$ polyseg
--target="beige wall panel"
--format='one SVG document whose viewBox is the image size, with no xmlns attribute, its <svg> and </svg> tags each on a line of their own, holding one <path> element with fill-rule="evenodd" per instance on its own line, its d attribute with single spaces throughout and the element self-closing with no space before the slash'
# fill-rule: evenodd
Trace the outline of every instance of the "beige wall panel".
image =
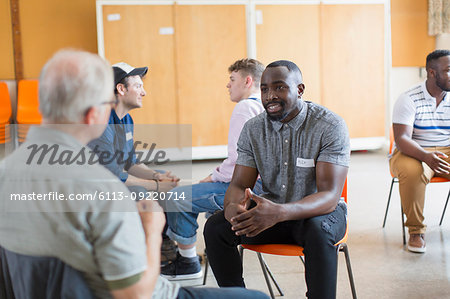
<svg viewBox="0 0 450 299">
<path fill-rule="evenodd" d="M 97 53 L 95 2 L 94 0 L 78 0 L 74 1 L 64 0 L 28 0 L 20 2 L 20 16 L 22 36 L 22 42 L 24 73 L 25 79 L 37 78 L 43 65 L 57 50 L 67 47 L 82 49 Z"/>
<path fill-rule="evenodd" d="M 258 59 L 266 65 L 271 62 L 282 59 L 290 60 L 296 63 L 302 71 L 306 88 L 303 99 L 318 103 L 321 103 L 320 56 L 320 23 L 319 21 L 320 5 L 257 5 L 256 10 L 262 11 L 262 24 L 256 25 L 256 42 Z"/>
<path fill-rule="evenodd" d="M 120 6 L 112 5 L 103 7 L 103 15 L 105 50 L 105 56 L 112 64 L 123 61 L 135 67 L 148 66 L 149 70 L 144 80 L 144 87 L 147 94 L 143 100 L 143 107 L 131 111 L 135 124 L 177 124 L 175 71 L 174 60 L 174 35 L 160 35 L 160 28 L 173 28 L 173 7 L 165 5 L 124 5 Z M 108 21 L 108 16 L 120 14 L 120 20 Z"/>
<path fill-rule="evenodd" d="M 14 60 L 13 49 L 12 30 L 11 20 L 10 5 L 10 0 L 0 0 L 0 41 L 0 80 L 6 80 L 15 78 L 14 69 Z"/>
<path fill-rule="evenodd" d="M 396 67 L 411 66 L 425 66 L 425 60 L 428 53 L 432 52 L 435 48 L 435 36 L 428 36 L 428 11 L 427 0 L 391 0 L 391 20 L 392 42 L 392 66 Z"/>
<path fill-rule="evenodd" d="M 385 114 L 384 101 L 384 9 L 383 5 L 322 5 L 322 14 L 321 19 L 323 32 L 322 37 L 322 93 L 323 105 L 342 116 L 346 121 L 349 128 L 351 138 L 384 136 L 384 112 Z"/>
<path fill-rule="evenodd" d="M 179 106 L 180 124 L 192 124 L 193 140 L 192 146 L 203 146 L 227 144 L 229 121 L 234 104 L 230 102 L 226 86 L 229 76 L 227 69 L 233 62 L 246 56 L 246 32 L 245 9 L 244 5 L 176 5 L 176 46 Z"/>
</svg>

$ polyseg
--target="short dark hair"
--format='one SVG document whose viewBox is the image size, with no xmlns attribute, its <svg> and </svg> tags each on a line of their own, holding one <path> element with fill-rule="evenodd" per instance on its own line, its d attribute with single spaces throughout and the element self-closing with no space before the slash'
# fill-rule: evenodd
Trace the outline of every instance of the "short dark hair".
<svg viewBox="0 0 450 299">
<path fill-rule="evenodd" d="M 123 84 L 127 90 L 128 86 L 128 83 L 130 76 L 127 76 L 125 77 L 114 86 L 114 94 L 116 95 L 118 94 L 117 85 L 118 84 Z M 143 78 L 142 76 L 139 77 Z"/>
<path fill-rule="evenodd" d="M 249 58 L 244 58 L 246 59 L 241 59 L 236 61 L 231 65 L 230 65 L 228 69 L 229 73 L 236 71 L 236 72 L 240 71 L 244 73 L 245 76 L 249 75 L 252 77 L 256 87 L 259 87 L 261 79 L 262 74 L 264 70 L 264 65 L 260 62 L 258 60 Z"/>
<path fill-rule="evenodd" d="M 290 72 L 292 71 L 297 72 L 300 76 L 301 80 L 302 78 L 302 73 L 298 66 L 293 62 L 292 61 L 284 60 L 280 60 L 272 62 L 268 66 L 267 64 L 267 68 L 278 67 L 283 66 L 287 68 Z"/>
<path fill-rule="evenodd" d="M 438 59 L 445 56 L 450 56 L 450 51 L 441 49 L 442 50 L 436 50 L 428 54 L 426 58 L 426 69 L 433 68 L 435 68 L 435 66 L 434 62 Z"/>
</svg>

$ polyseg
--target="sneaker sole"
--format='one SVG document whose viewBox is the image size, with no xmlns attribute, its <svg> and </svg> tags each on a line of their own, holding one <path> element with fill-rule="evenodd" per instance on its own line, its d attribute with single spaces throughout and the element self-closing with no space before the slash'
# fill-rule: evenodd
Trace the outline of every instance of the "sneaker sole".
<svg viewBox="0 0 450 299">
<path fill-rule="evenodd" d="M 199 271 L 201 272 L 190 274 L 178 275 L 174 276 L 170 275 L 161 274 L 159 275 L 170 281 L 184 280 L 191 279 L 195 279 L 203 277 L 203 271 Z"/>
<path fill-rule="evenodd" d="M 410 252 L 417 253 L 425 253 L 426 251 L 426 247 L 419 248 L 410 246 L 408 244 L 407 248 Z"/>
</svg>

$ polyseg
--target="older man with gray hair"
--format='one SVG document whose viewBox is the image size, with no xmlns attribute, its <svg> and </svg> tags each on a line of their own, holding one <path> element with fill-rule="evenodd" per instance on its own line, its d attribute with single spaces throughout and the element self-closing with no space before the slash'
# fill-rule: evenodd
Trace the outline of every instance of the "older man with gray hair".
<svg viewBox="0 0 450 299">
<path fill-rule="evenodd" d="M 40 269 L 29 277 L 23 274 L 31 265 L 9 263 L 3 249 L 18 256 L 55 258 L 81 272 L 91 291 L 99 298 L 225 298 L 229 297 L 246 298 L 256 298 L 262 294 L 240 289 L 219 290 L 209 289 L 185 289 L 171 283 L 159 276 L 161 234 L 164 224 L 164 216 L 158 205 L 152 201 L 138 203 L 141 208 L 140 214 L 127 188 L 119 179 L 88 155 L 89 151 L 85 144 L 103 134 L 113 103 L 113 75 L 111 65 L 96 55 L 76 50 L 64 50 L 55 54 L 47 63 L 41 72 L 39 94 L 43 125 L 30 128 L 26 141 L 19 148 L 0 163 L 0 263 L 15 269 L 14 274 L 21 278 L 9 280 L 8 284 L 20 284 L 19 289 L 13 288 L 15 298 L 55 296 L 54 290 L 32 283 L 53 270 Z M 5 284 L 2 280 L 4 272 L 0 272 L 0 298 Z M 106 200 L 110 194 L 123 199 L 115 201 Z M 53 289 L 60 287 L 62 293 L 68 289 L 52 284 Z M 65 283 L 73 286 L 74 281 L 66 278 Z M 38 149 L 41 155 L 31 154 Z"/>
</svg>

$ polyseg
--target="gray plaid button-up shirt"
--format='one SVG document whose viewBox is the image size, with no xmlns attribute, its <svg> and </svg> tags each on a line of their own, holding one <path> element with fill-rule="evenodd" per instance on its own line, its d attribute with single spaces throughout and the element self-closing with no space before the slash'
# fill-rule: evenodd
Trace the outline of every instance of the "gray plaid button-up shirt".
<svg viewBox="0 0 450 299">
<path fill-rule="evenodd" d="M 342 118 L 322 106 L 309 102 L 299 100 L 300 113 L 288 123 L 270 120 L 265 112 L 247 121 L 241 133 L 238 143 L 238 158 L 236 164 L 256 168 L 260 174 L 263 185 L 263 189 L 271 200 L 278 203 L 285 203 L 300 200 L 310 194 L 317 192 L 315 167 L 318 161 L 327 162 L 348 167 L 350 158 L 350 146 L 347 126 Z"/>
</svg>

